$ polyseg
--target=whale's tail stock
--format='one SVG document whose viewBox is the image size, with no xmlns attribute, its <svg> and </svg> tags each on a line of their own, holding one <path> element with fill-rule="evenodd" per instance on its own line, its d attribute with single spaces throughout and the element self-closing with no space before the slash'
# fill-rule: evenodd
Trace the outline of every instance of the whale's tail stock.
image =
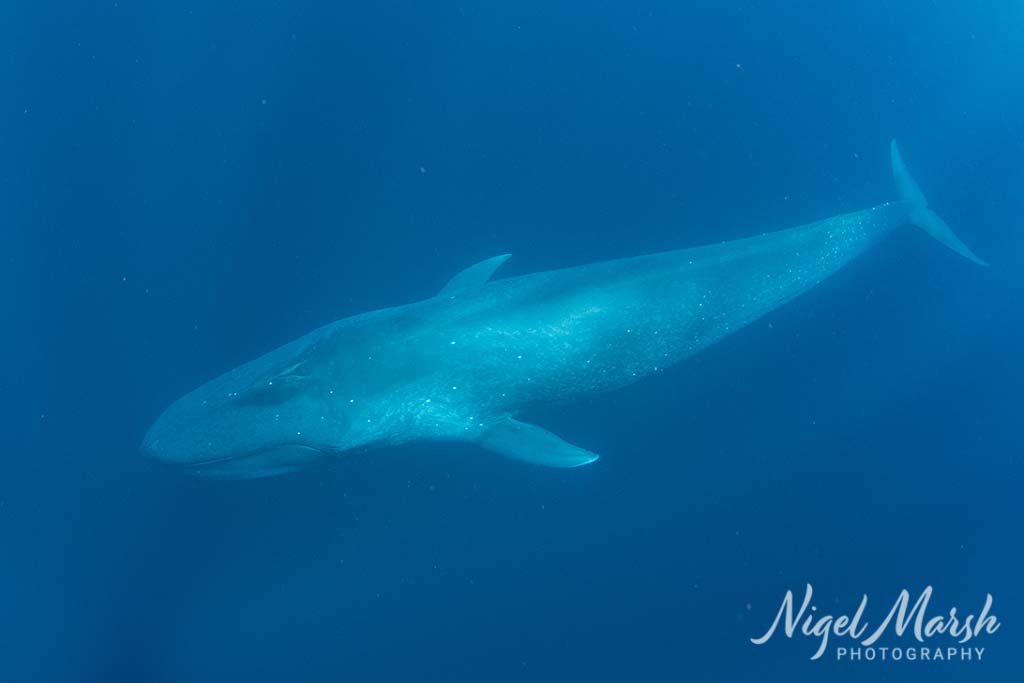
<svg viewBox="0 0 1024 683">
<path fill-rule="evenodd" d="M 984 266 L 990 265 L 973 253 L 956 235 L 943 219 L 929 208 L 925 197 L 902 160 L 896 141 L 892 140 L 890 145 L 893 176 L 901 199 L 910 203 L 913 209 L 909 222 L 925 231 L 929 235 L 955 252 L 977 264 Z"/>
</svg>

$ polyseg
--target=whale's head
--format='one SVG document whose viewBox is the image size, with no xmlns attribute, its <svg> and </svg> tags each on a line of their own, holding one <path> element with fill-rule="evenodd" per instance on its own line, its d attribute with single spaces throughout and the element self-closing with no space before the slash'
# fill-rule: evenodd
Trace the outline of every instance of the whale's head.
<svg viewBox="0 0 1024 683">
<path fill-rule="evenodd" d="M 328 397 L 333 391 L 323 386 L 323 329 L 220 376 L 179 399 L 160 415 L 144 437 L 141 449 L 145 455 L 202 477 L 233 479 L 264 477 L 296 470 L 326 459 L 339 451 L 347 430 L 345 416 L 337 413 Z"/>
</svg>

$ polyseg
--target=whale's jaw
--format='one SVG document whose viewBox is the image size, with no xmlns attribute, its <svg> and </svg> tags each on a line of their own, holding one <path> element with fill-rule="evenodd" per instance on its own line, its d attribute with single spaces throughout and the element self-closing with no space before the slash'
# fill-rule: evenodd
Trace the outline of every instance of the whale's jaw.
<svg viewBox="0 0 1024 683">
<path fill-rule="evenodd" d="M 322 450 L 301 444 L 285 444 L 250 453 L 204 462 L 188 464 L 184 469 L 187 473 L 200 478 L 217 479 L 249 479 L 275 476 L 303 469 L 324 458 L 326 454 Z"/>
</svg>

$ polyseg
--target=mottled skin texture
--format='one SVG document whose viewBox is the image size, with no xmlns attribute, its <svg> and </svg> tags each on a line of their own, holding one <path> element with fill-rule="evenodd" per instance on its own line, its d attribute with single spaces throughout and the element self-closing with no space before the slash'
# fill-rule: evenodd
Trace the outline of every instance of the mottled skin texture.
<svg viewBox="0 0 1024 683">
<path fill-rule="evenodd" d="M 526 406 L 620 388 L 674 364 L 758 318 L 821 281 L 906 219 L 907 206 L 895 203 L 797 228 L 719 245 L 630 258 L 500 280 L 458 293 L 391 310 L 391 319 L 365 338 L 366 357 L 336 353 L 330 354 L 345 361 L 324 374 L 343 387 L 347 376 L 373 377 L 366 385 L 368 409 L 354 413 L 386 428 L 368 428 L 367 438 L 401 440 L 460 436 L 497 416 L 518 412 Z M 338 348 L 349 348 L 350 341 L 339 328 Z"/>
<path fill-rule="evenodd" d="M 159 458 L 210 476 L 264 476 L 300 467 L 327 454 L 417 440 L 479 440 L 490 428 L 529 406 L 622 387 L 683 360 L 808 290 L 909 220 L 914 206 L 900 201 L 782 231 L 736 241 L 486 282 L 419 302 L 342 319 L 220 377 L 178 401 L 155 423 L 143 448 Z"/>
</svg>

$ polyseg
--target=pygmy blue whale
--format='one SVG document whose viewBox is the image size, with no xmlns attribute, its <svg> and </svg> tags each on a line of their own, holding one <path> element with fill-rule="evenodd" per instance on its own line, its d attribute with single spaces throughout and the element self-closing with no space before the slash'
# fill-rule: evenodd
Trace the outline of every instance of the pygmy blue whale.
<svg viewBox="0 0 1024 683">
<path fill-rule="evenodd" d="M 916 226 L 964 257 L 985 266 L 931 209 L 892 142 L 890 160 L 900 200 L 785 230 L 729 242 L 496 280 L 490 277 L 509 255 L 487 259 L 457 274 L 437 295 L 419 302 L 370 312 L 335 321 L 211 381 L 176 401 L 159 417 L 143 439 L 143 453 L 204 477 L 245 478 L 276 475 L 351 451 L 418 441 L 464 441 L 515 459 L 556 467 L 574 467 L 594 462 L 598 455 L 515 417 L 530 406 L 623 387 L 681 361 L 770 312 L 823 280 L 902 225 Z"/>
</svg>

